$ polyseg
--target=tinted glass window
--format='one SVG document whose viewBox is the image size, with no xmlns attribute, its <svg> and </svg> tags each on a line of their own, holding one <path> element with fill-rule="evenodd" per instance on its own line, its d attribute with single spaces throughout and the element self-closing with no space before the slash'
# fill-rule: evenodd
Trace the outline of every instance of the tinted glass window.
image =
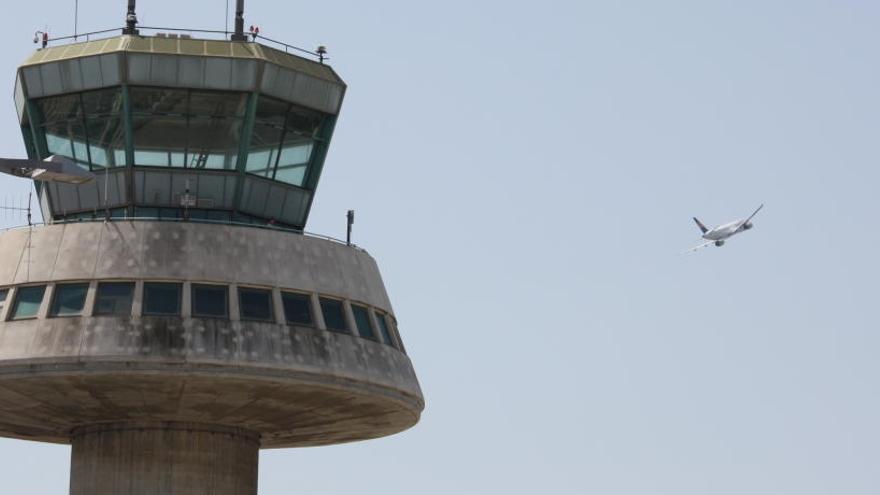
<svg viewBox="0 0 880 495">
<path fill-rule="evenodd" d="M 213 317 L 226 318 L 228 314 L 227 301 L 228 303 L 228 290 L 226 286 L 206 285 L 192 285 L 192 294 L 193 316 L 200 317 Z"/>
<path fill-rule="evenodd" d="M 282 292 L 282 298 L 284 309 L 285 317 L 288 324 L 295 324 L 312 325 L 310 296 L 304 294 L 290 293 Z"/>
<path fill-rule="evenodd" d="M 352 305 L 352 310 L 359 336 L 366 338 L 375 339 L 375 334 L 372 326 L 367 308 L 359 305 Z"/>
<path fill-rule="evenodd" d="M 394 346 L 394 342 L 390 334 L 384 314 L 376 312 L 375 314 L 380 333 L 384 342 L 389 345 Z"/>
<path fill-rule="evenodd" d="M 144 283 L 144 298 L 143 315 L 179 315 L 181 303 L 181 284 L 175 283 Z"/>
<path fill-rule="evenodd" d="M 62 284 L 56 285 L 49 316 L 57 316 L 76 315 L 81 314 L 84 306 L 88 285 L 87 283 L 79 283 L 75 284 Z"/>
<path fill-rule="evenodd" d="M 134 282 L 109 282 L 98 284 L 94 313 L 96 315 L 120 315 L 125 316 L 131 314 L 134 286 Z"/>
<path fill-rule="evenodd" d="M 271 321 L 274 320 L 272 313 L 271 294 L 270 290 L 239 288 L 239 301 L 241 318 L 247 320 Z"/>
<path fill-rule="evenodd" d="M 320 298 L 320 305 L 327 329 L 335 331 L 346 332 L 348 331 L 345 320 L 343 306 L 340 300 Z"/>
<path fill-rule="evenodd" d="M 1 290 L 0 291 L 0 311 L 5 306 L 5 302 L 8 294 L 8 289 L 3 289 Z"/>
<path fill-rule="evenodd" d="M 41 286 L 22 287 L 17 290 L 11 319 L 20 319 L 36 317 L 45 292 L 45 285 Z"/>
</svg>

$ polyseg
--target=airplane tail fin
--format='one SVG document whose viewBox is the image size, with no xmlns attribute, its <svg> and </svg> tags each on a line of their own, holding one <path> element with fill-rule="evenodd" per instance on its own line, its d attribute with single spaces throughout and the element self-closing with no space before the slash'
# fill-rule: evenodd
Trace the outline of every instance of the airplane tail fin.
<svg viewBox="0 0 880 495">
<path fill-rule="evenodd" d="M 698 226 L 699 228 L 702 232 L 704 234 L 708 231 L 707 227 L 700 222 L 696 217 L 693 217 L 693 219 Z"/>
</svg>

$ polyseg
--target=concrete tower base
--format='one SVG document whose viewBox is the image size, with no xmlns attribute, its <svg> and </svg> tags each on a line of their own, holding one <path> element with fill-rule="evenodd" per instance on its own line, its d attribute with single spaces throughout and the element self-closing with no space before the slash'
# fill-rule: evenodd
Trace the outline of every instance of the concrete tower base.
<svg viewBox="0 0 880 495">
<path fill-rule="evenodd" d="M 257 495 L 259 436 L 246 430 L 222 426 L 174 422 L 129 422 L 95 425 L 74 430 L 71 440 L 72 450 L 70 495 Z"/>
</svg>

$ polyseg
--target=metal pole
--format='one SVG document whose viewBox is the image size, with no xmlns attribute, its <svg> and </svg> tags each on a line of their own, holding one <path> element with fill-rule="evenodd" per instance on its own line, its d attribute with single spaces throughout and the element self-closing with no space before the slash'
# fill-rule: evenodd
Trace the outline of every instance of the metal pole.
<svg viewBox="0 0 880 495">
<path fill-rule="evenodd" d="M 348 210 L 347 215 L 347 234 L 346 243 L 349 247 L 351 244 L 351 240 L 352 226 L 354 222 L 354 210 Z"/>
<path fill-rule="evenodd" d="M 234 27 L 234 33 L 231 38 L 231 40 L 236 41 L 247 41 L 247 37 L 244 33 L 244 0 L 236 0 L 236 13 Z"/>
<path fill-rule="evenodd" d="M 128 0 L 127 5 L 126 26 L 123 30 L 123 34 L 130 35 L 135 35 L 140 34 L 136 28 L 137 21 L 136 14 L 136 0 Z"/>
<path fill-rule="evenodd" d="M 75 0 L 75 20 L 74 39 L 78 41 L 78 0 Z"/>
</svg>

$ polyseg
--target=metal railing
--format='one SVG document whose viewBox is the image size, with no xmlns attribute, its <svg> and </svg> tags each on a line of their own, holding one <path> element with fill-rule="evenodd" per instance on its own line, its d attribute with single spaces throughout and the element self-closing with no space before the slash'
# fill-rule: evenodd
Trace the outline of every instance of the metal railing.
<svg viewBox="0 0 880 495">
<path fill-rule="evenodd" d="M 33 42 L 38 43 L 42 41 L 47 44 L 55 42 L 72 40 L 76 42 L 83 38 L 87 41 L 92 41 L 114 37 L 125 28 L 112 28 L 108 29 L 58 37 L 41 40 L 35 37 Z M 251 37 L 252 41 L 261 40 L 277 46 L 273 48 L 282 50 L 287 53 L 295 52 L 307 55 L 321 62 L 328 60 L 324 53 L 309 50 L 266 37 L 256 33 L 244 33 Z M 157 33 L 164 32 L 193 33 L 217 35 L 217 39 L 229 40 L 229 37 L 235 32 L 222 30 L 192 29 L 166 27 L 138 26 L 139 31 L 147 30 Z M 210 38 L 191 38 L 194 39 L 212 39 Z"/>
<path fill-rule="evenodd" d="M 32 227 L 43 227 L 56 225 L 86 223 L 123 222 L 149 221 L 154 222 L 189 223 L 209 224 L 255 228 L 282 232 L 319 239 L 355 249 L 362 252 L 367 253 L 365 249 L 354 244 L 329 236 L 292 228 L 274 225 L 220 220 L 189 218 L 190 219 L 176 218 L 146 217 L 104 217 L 98 216 L 94 218 L 76 218 L 56 220 L 50 223 L 42 222 L 35 222 L 28 225 L 19 225 L 2 228 L 0 232 L 19 230 Z"/>
</svg>

